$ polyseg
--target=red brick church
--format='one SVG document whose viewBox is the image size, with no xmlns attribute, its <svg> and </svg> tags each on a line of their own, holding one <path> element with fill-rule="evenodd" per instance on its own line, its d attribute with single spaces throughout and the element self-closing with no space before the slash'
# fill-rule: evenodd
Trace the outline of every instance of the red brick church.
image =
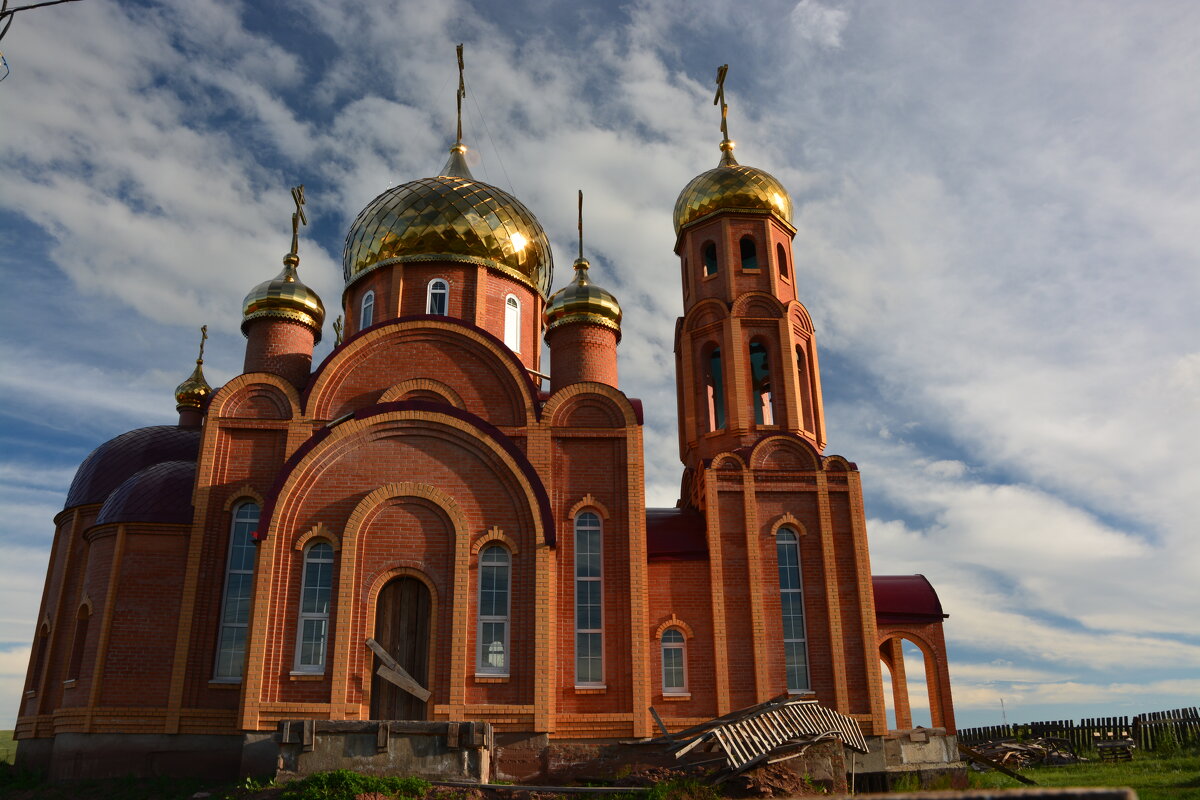
<svg viewBox="0 0 1200 800">
<path fill-rule="evenodd" d="M 192 753 L 206 752 L 232 772 L 283 719 L 488 721 L 498 737 L 536 736 L 545 742 L 645 737 L 655 732 L 650 707 L 675 730 L 789 692 L 855 718 L 868 738 L 887 735 L 882 664 L 896 677 L 897 727 L 911 727 L 899 643 L 904 637 L 924 651 L 933 724 L 954 731 L 940 603 L 923 576 L 872 577 L 859 473 L 852 461 L 823 453 L 826 439 L 815 333 L 801 297 L 805 265 L 795 254 L 792 199 L 770 173 L 738 164 L 726 132 L 718 164 L 684 186 L 673 211 L 684 314 L 675 324 L 681 496 L 676 508 L 645 508 L 642 404 L 622 392 L 617 370 L 622 316 L 617 298 L 597 285 L 582 250 L 564 287 L 552 293 L 553 258 L 535 215 L 510 193 L 472 178 L 460 137 L 439 173 L 390 187 L 359 214 L 346 237 L 338 344 L 320 364 L 312 364 L 313 347 L 326 334 L 324 302 L 300 280 L 296 240 L 278 276 L 253 288 L 243 303 L 244 373 L 212 390 L 198 365 L 176 394 L 180 424 L 136 429 L 99 446 L 79 467 L 56 529 L 16 733 L 20 761 L 64 776 L 97 774 L 113 751 L 185 770 Z"/>
</svg>

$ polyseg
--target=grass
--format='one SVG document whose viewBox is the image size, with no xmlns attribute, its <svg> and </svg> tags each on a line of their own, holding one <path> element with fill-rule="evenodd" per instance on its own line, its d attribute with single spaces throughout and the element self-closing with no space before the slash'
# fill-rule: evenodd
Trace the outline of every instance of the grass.
<svg viewBox="0 0 1200 800">
<path fill-rule="evenodd" d="M 15 758 L 16 742 L 13 738 L 14 731 L 10 730 L 4 731 L 0 730 L 0 764 L 13 764 Z"/>
<path fill-rule="evenodd" d="M 1132 787 L 1136 792 L 1140 800 L 1179 800 L 1200 798 L 1200 752 L 1194 751 L 1190 753 L 1168 756 L 1138 752 L 1130 762 L 1100 762 L 1096 760 L 1071 765 L 1031 768 L 1020 772 L 1044 787 Z M 1017 788 L 1023 785 L 1015 780 L 996 772 L 972 773 L 972 785 L 981 788 Z"/>
</svg>

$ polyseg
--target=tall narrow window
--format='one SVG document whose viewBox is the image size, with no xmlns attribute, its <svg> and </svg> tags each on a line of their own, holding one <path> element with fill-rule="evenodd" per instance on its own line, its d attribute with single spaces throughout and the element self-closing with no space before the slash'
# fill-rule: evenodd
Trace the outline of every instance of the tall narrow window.
<svg viewBox="0 0 1200 800">
<path fill-rule="evenodd" d="M 505 306 L 504 340 L 506 345 L 515 352 L 520 353 L 521 323 L 521 310 L 519 300 L 511 294 L 506 297 Z"/>
<path fill-rule="evenodd" d="M 750 344 L 750 361 L 752 376 L 752 389 L 754 400 L 755 422 L 760 425 L 774 425 L 774 403 L 771 388 L 770 372 L 767 349 L 761 342 L 756 340 Z"/>
<path fill-rule="evenodd" d="M 815 420 L 813 412 L 812 396 L 810 378 L 806 365 L 806 358 L 802 347 L 796 346 L 796 362 L 799 390 L 798 402 L 800 406 L 801 422 L 806 430 L 815 430 Z"/>
<path fill-rule="evenodd" d="M 260 509 L 255 502 L 243 502 L 235 508 L 231 525 L 224 594 L 222 602 L 215 680 L 232 682 L 241 681 L 249 616 L 255 554 L 255 548 L 251 536 L 258 524 Z"/>
<path fill-rule="evenodd" d="M 448 285 L 446 281 L 441 279 L 434 279 L 428 284 L 427 293 L 427 313 L 433 315 L 448 315 Z"/>
<path fill-rule="evenodd" d="M 67 678 L 69 680 L 75 680 L 79 677 L 82 667 L 84 652 L 87 642 L 91 611 L 87 605 L 82 605 L 78 609 Z"/>
<path fill-rule="evenodd" d="M 776 249 L 776 251 L 779 273 L 782 278 L 788 278 L 789 274 L 786 251 L 782 243 L 778 243 Z"/>
<path fill-rule="evenodd" d="M 685 298 L 690 297 L 690 276 L 688 270 L 688 262 L 686 258 L 682 260 L 681 273 L 681 279 Z"/>
<path fill-rule="evenodd" d="M 758 268 L 756 245 L 753 238 L 747 235 L 742 237 L 740 241 L 740 250 L 741 266 L 743 270 L 757 270 Z"/>
<path fill-rule="evenodd" d="M 725 408 L 722 371 L 721 352 L 719 347 L 713 347 L 707 361 L 705 379 L 709 417 L 709 431 L 719 430 L 725 428 Z"/>
<path fill-rule="evenodd" d="M 704 266 L 704 272 L 705 276 L 717 275 L 718 269 L 717 251 L 715 244 L 711 242 L 704 243 L 702 251 L 702 258 Z"/>
<path fill-rule="evenodd" d="M 479 601 L 477 673 L 509 675 L 509 627 L 511 574 L 509 553 L 503 546 L 493 545 L 487 547 L 481 552 L 479 560 Z"/>
<path fill-rule="evenodd" d="M 601 524 L 598 516 L 590 511 L 578 515 L 575 521 L 576 656 L 576 685 L 603 685 L 602 584 L 601 540 Z"/>
<path fill-rule="evenodd" d="M 663 632 L 661 641 L 662 661 L 662 690 L 664 695 L 683 694 L 687 693 L 686 674 L 686 667 L 685 636 L 678 628 L 672 627 Z"/>
<path fill-rule="evenodd" d="M 779 528 L 776 538 L 783 631 L 787 685 L 788 691 L 807 691 L 809 687 L 803 595 L 798 542 L 795 532 L 788 527 Z"/>
<path fill-rule="evenodd" d="M 325 542 L 319 542 L 307 548 L 305 552 L 301 593 L 296 663 L 296 671 L 318 673 L 324 672 L 328 635 L 328 627 L 334 556 L 333 546 Z"/>
<path fill-rule="evenodd" d="M 33 665 L 33 669 L 30 675 L 30 683 L 26 690 L 31 690 L 36 691 L 40 685 L 45 659 L 49 636 L 49 626 L 44 622 L 39 629 L 35 645 L 35 655 Z"/>
<path fill-rule="evenodd" d="M 364 294 L 361 304 L 359 330 L 363 330 L 373 325 L 375 293 L 372 289 Z"/>
</svg>

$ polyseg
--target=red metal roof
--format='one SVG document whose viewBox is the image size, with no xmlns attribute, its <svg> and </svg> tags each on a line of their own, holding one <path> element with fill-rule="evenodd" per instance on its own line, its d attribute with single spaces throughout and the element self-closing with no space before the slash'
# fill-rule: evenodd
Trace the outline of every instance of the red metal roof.
<svg viewBox="0 0 1200 800">
<path fill-rule="evenodd" d="M 925 622 L 940 621 L 948 617 L 943 611 L 937 593 L 924 575 L 876 576 L 872 577 L 877 622 Z"/>
<path fill-rule="evenodd" d="M 693 509 L 670 508 L 666 509 L 646 509 L 647 548 L 648 560 L 653 561 L 706 559 L 708 554 L 704 515 Z"/>
</svg>

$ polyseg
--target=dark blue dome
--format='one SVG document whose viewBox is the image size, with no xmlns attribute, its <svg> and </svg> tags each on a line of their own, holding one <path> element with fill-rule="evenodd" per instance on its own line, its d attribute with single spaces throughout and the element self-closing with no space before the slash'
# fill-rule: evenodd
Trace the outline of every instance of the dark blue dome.
<svg viewBox="0 0 1200 800">
<path fill-rule="evenodd" d="M 199 453 L 200 429 L 165 425 L 141 428 L 119 435 L 95 449 L 81 464 L 70 487 L 64 508 L 104 502 L 113 491 L 133 475 L 151 465 L 166 461 L 195 461 Z"/>
<path fill-rule="evenodd" d="M 124 481 L 105 501 L 96 520 L 97 525 L 117 523 L 136 522 L 179 524 L 190 524 L 193 518 L 193 510 L 191 502 L 196 470 L 196 462 L 178 460 L 158 463 L 141 470 Z"/>
</svg>

